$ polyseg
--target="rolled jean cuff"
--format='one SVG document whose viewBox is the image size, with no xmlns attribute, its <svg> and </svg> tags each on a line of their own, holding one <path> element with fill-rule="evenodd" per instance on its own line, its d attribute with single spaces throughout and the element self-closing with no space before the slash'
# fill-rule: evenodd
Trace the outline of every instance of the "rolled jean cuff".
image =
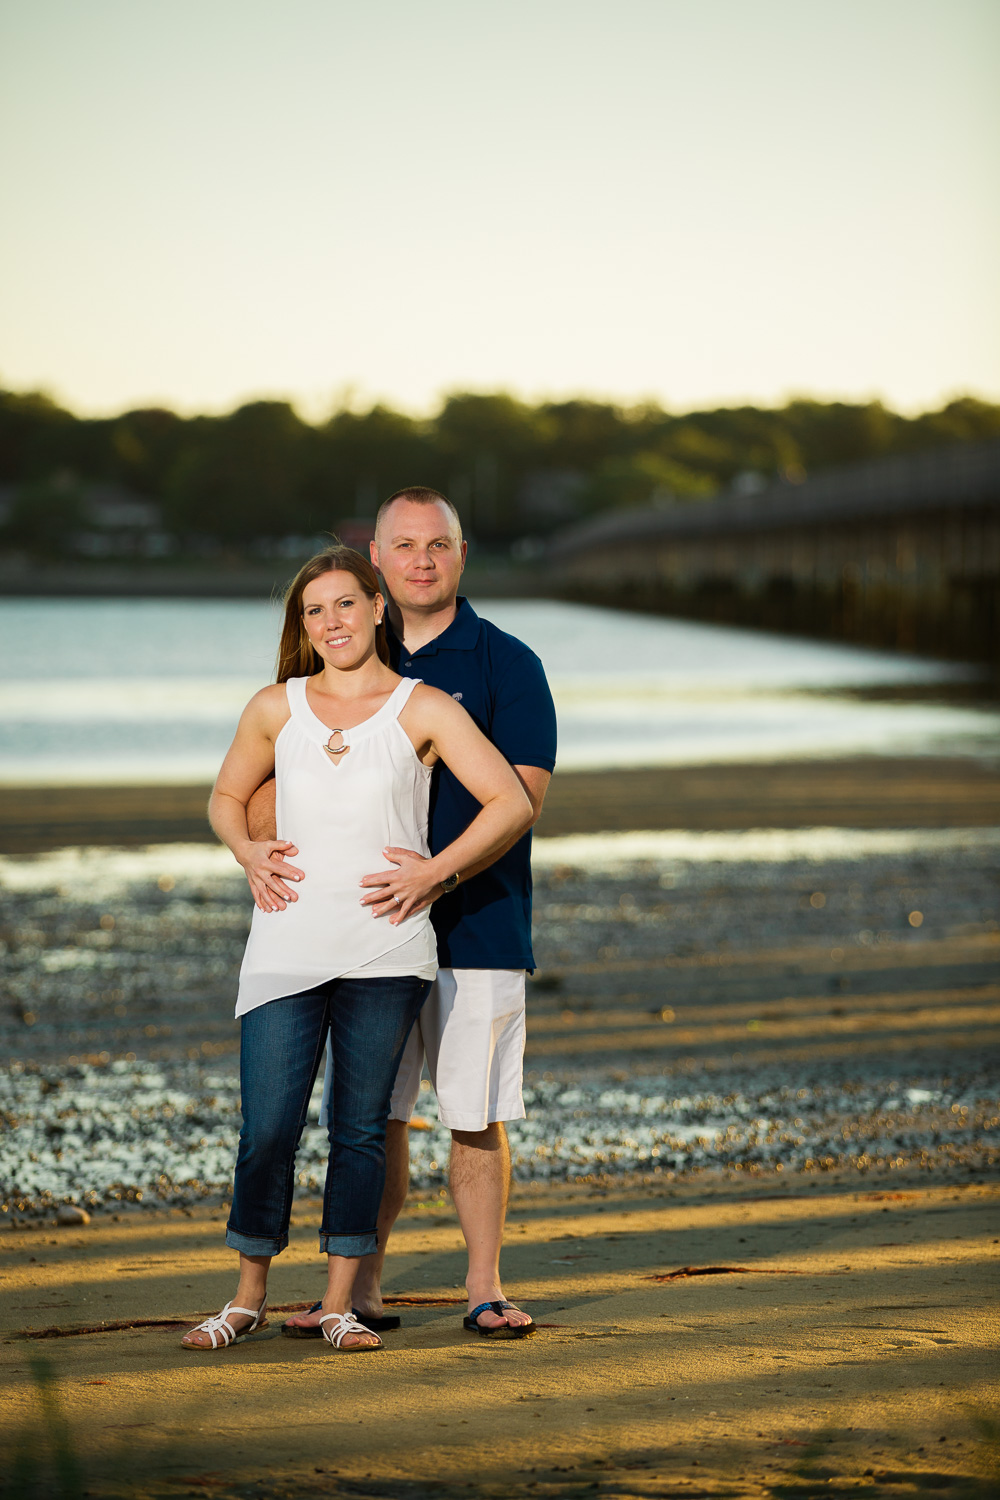
<svg viewBox="0 0 1000 1500">
<path fill-rule="evenodd" d="M 319 1242 L 321 1252 L 349 1258 L 358 1258 L 376 1253 L 378 1247 L 376 1231 L 359 1234 L 333 1234 L 320 1231 Z"/>
<path fill-rule="evenodd" d="M 274 1237 L 266 1237 L 246 1235 L 227 1224 L 225 1240 L 227 1246 L 249 1256 L 273 1256 L 281 1253 L 288 1244 L 288 1236 Z"/>
</svg>

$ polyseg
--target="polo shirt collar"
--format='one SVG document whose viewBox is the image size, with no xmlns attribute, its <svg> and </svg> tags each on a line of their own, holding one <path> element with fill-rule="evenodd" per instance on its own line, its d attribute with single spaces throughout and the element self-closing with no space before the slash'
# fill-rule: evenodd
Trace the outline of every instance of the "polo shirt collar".
<svg viewBox="0 0 1000 1500">
<path fill-rule="evenodd" d="M 422 655 L 435 654 L 440 650 L 475 651 L 479 641 L 481 621 L 466 597 L 458 596 L 456 600 L 456 614 L 450 625 L 440 634 L 413 652 L 409 659 L 413 660 Z M 386 621 L 387 634 L 396 652 L 402 653 L 402 644 L 395 635 L 387 616 Z"/>
</svg>

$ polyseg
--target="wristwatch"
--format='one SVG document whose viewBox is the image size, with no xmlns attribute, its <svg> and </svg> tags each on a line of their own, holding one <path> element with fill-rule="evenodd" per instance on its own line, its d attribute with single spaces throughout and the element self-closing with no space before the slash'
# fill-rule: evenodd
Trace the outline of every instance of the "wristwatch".
<svg viewBox="0 0 1000 1500">
<path fill-rule="evenodd" d="M 457 887 L 461 878 L 457 872 L 446 877 L 440 882 L 444 893 L 448 894 L 454 891 Z"/>
</svg>

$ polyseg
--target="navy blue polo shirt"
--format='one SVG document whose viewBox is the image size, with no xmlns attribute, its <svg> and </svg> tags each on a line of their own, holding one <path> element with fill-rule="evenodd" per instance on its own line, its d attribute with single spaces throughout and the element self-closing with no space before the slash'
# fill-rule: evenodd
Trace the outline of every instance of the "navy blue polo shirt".
<svg viewBox="0 0 1000 1500">
<path fill-rule="evenodd" d="M 459 596 L 455 619 L 439 636 L 409 654 L 388 628 L 392 667 L 404 676 L 416 677 L 456 698 L 510 764 L 554 770 L 556 749 L 556 713 L 540 659 L 526 645 L 477 615 L 466 599 Z M 535 969 L 531 947 L 531 830 L 489 868 L 435 901 L 431 909 L 441 967 Z M 446 765 L 441 764 L 432 779 L 429 842 L 434 855 L 463 833 L 481 807 Z"/>
</svg>

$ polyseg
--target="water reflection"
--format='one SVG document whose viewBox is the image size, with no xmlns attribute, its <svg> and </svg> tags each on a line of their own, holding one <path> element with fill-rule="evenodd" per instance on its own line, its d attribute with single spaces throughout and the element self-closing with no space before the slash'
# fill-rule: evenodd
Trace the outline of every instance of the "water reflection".
<svg viewBox="0 0 1000 1500">
<path fill-rule="evenodd" d="M 483 601 L 480 612 L 527 642 L 541 655 L 553 686 L 560 718 L 560 764 L 564 769 L 759 760 L 866 753 L 991 753 L 999 741 L 1000 713 L 974 704 L 922 701 L 928 689 L 969 691 L 973 668 L 859 648 L 554 602 Z M 270 678 L 278 629 L 278 606 L 267 601 L 26 601 L 0 601 L 0 783 L 178 782 L 211 780 L 249 694 Z"/>
</svg>

